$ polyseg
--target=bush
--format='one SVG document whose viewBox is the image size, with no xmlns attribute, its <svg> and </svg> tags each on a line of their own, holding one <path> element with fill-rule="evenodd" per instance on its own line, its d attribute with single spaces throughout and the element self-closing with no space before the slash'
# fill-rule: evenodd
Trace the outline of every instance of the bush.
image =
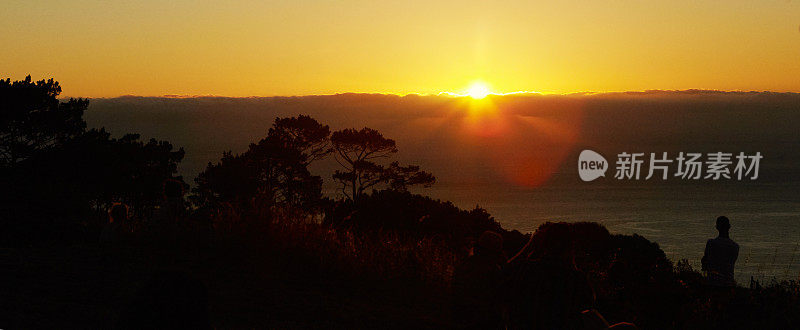
<svg viewBox="0 0 800 330">
<path fill-rule="evenodd" d="M 462 256 L 467 253 L 469 248 L 482 232 L 489 230 L 500 233 L 504 239 L 504 245 L 507 255 L 513 255 L 526 243 L 527 237 L 517 231 L 504 230 L 487 211 L 478 207 L 470 211 L 459 209 L 450 202 L 446 202 L 407 192 L 383 190 L 362 197 L 358 202 L 344 201 L 334 203 L 328 208 L 323 222 L 334 227 L 361 232 L 390 231 L 402 237 L 419 239 L 428 238 L 442 241 Z"/>
</svg>

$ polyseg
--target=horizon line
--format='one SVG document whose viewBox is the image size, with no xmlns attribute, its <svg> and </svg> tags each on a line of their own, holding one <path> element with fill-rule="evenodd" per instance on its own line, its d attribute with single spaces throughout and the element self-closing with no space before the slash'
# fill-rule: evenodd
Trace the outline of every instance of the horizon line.
<svg viewBox="0 0 800 330">
<path fill-rule="evenodd" d="M 243 96 L 231 96 L 212 94 L 178 94 L 144 95 L 127 94 L 115 96 L 97 97 L 87 97 L 65 96 L 59 97 L 59 99 L 81 98 L 86 99 L 114 99 L 130 97 L 149 98 L 187 99 L 196 98 L 229 98 L 233 99 L 262 98 L 289 98 L 323 96 L 366 95 L 376 95 L 406 97 L 410 96 L 427 97 L 441 97 L 464 98 L 470 97 L 470 95 L 453 92 L 425 93 L 402 93 L 380 92 L 337 92 L 335 93 L 305 94 L 291 95 L 277 95 L 261 96 L 257 95 Z M 643 94 L 666 93 L 706 93 L 729 94 L 800 94 L 800 91 L 740 90 L 696 89 L 658 89 L 636 90 L 608 91 L 583 91 L 559 93 L 554 92 L 520 91 L 502 93 L 498 92 L 488 94 L 487 97 L 508 96 L 589 96 L 617 94 Z"/>
</svg>

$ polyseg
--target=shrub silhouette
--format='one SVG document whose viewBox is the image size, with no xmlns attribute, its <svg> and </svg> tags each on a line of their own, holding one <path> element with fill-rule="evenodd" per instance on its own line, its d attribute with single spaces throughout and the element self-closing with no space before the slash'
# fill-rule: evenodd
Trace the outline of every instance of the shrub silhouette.
<svg viewBox="0 0 800 330">
<path fill-rule="evenodd" d="M 430 237 L 445 241 L 451 248 L 464 250 L 485 231 L 489 230 L 501 233 L 507 253 L 515 254 L 527 239 L 517 231 L 506 231 L 484 209 L 478 208 L 468 211 L 459 209 L 451 203 L 438 200 L 404 191 L 382 190 L 363 197 L 357 202 L 345 201 L 334 204 L 326 213 L 323 222 L 340 228 L 350 228 L 360 231 L 392 231 L 400 235 L 412 237 Z"/>
</svg>

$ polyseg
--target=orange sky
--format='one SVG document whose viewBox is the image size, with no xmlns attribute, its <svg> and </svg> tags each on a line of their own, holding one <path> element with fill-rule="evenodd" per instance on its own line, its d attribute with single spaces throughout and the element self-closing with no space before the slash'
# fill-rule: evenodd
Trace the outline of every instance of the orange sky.
<svg viewBox="0 0 800 330">
<path fill-rule="evenodd" d="M 255 96 L 323 94 L 342 92 L 420 93 L 461 92 L 474 80 L 483 80 L 497 92 L 534 91 L 549 93 L 659 89 L 693 89 L 800 91 L 800 3 L 796 1 L 556 1 L 242 1 L 117 1 L 113 4 L 102 1 L 9 1 L 4 2 L 0 14 L 0 42 L 6 46 L 0 54 L 0 76 L 14 79 L 54 77 L 62 83 L 65 96 L 104 97 L 132 94 L 150 96 L 170 94 L 194 95 Z"/>
</svg>

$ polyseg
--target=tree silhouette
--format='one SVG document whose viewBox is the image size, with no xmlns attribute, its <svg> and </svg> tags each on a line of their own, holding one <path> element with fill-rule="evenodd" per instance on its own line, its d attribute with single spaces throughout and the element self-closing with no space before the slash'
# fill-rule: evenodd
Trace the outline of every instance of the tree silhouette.
<svg viewBox="0 0 800 330">
<path fill-rule="evenodd" d="M 307 168 L 311 163 L 324 157 L 330 153 L 328 138 L 330 131 L 329 127 L 321 124 L 309 116 L 302 115 L 298 117 L 284 118 L 276 118 L 266 137 L 258 142 L 250 145 L 247 151 L 240 155 L 234 155 L 230 152 L 224 153 L 220 162 L 216 164 L 209 163 L 206 170 L 195 179 L 198 185 L 195 191 L 199 204 L 213 204 L 221 202 L 234 202 L 241 206 L 252 201 L 266 206 L 283 205 L 300 206 L 312 208 L 314 203 L 321 200 L 322 177 L 312 175 Z"/>
<path fill-rule="evenodd" d="M 56 146 L 83 133 L 86 125 L 82 118 L 83 112 L 88 106 L 88 99 L 71 99 L 67 102 L 61 102 L 56 98 L 61 92 L 60 84 L 52 79 L 33 82 L 28 75 L 24 80 L 11 82 L 11 79 L 0 80 L 0 167 L 7 167 L 12 166 L 28 158 L 33 154 L 44 149 Z"/>
<path fill-rule="evenodd" d="M 308 115 L 299 115 L 298 117 L 276 118 L 273 127 L 269 130 L 267 139 L 260 141 L 259 146 L 256 150 L 257 154 L 264 155 L 268 150 L 282 155 L 284 165 L 280 169 L 278 177 L 283 188 L 282 200 L 288 204 L 309 206 L 321 198 L 322 178 L 311 174 L 307 168 L 310 164 L 325 157 L 332 152 L 329 139 L 330 129 L 328 125 L 323 125 Z"/>
<path fill-rule="evenodd" d="M 415 165 L 401 166 L 397 162 L 393 162 L 386 171 L 386 174 L 389 184 L 391 190 L 402 191 L 407 191 L 408 186 L 421 185 L 424 187 L 429 187 L 435 183 L 436 179 L 432 174 L 420 170 L 420 167 Z"/>
<path fill-rule="evenodd" d="M 195 181 L 198 185 L 194 190 L 196 203 L 202 205 L 212 204 L 223 201 L 230 202 L 235 202 L 238 206 L 255 196 L 259 182 L 253 178 L 257 176 L 255 166 L 249 166 L 244 155 L 234 155 L 230 151 L 222 153 L 224 154 L 217 164 L 208 163 L 206 170 L 198 175 Z"/>
<path fill-rule="evenodd" d="M 330 129 L 328 125 L 323 125 L 308 115 L 299 115 L 298 117 L 280 118 L 276 118 L 273 126 L 269 129 L 268 136 L 279 140 L 283 142 L 285 147 L 299 151 L 305 159 L 304 162 L 307 165 L 328 155 L 332 150 L 329 143 Z"/>
<path fill-rule="evenodd" d="M 344 171 L 336 170 L 332 178 L 342 183 L 342 192 L 352 200 L 358 200 L 365 190 L 376 185 L 384 180 L 384 167 L 373 161 L 382 158 L 386 158 L 398 151 L 394 140 L 386 138 L 376 130 L 366 127 L 360 130 L 346 129 L 334 132 L 330 138 L 335 152 L 337 162 L 343 167 Z"/>
<path fill-rule="evenodd" d="M 45 203 L 52 209 L 57 209 L 61 206 L 79 209 L 104 209 L 116 202 L 123 202 L 133 207 L 134 211 L 141 214 L 145 213 L 159 202 L 162 196 L 162 185 L 165 179 L 174 179 L 173 175 L 177 173 L 177 165 L 185 155 L 183 149 L 175 150 L 169 142 L 152 139 L 147 142 L 139 141 L 139 134 L 127 134 L 118 139 L 114 138 L 104 129 L 92 129 L 64 143 L 57 148 L 52 148 L 35 154 L 23 161 L 11 171 L 11 180 L 19 182 L 18 202 L 33 205 Z"/>
<path fill-rule="evenodd" d="M 341 190 L 346 196 L 354 201 L 358 201 L 367 190 L 381 184 L 388 184 L 388 189 L 406 191 L 408 186 L 421 185 L 428 187 L 435 182 L 434 176 L 429 173 L 420 170 L 418 166 L 411 165 L 403 167 L 396 162 L 391 163 L 388 168 L 378 163 L 379 159 L 388 158 L 398 151 L 394 140 L 386 138 L 376 130 L 369 128 L 364 128 L 360 130 L 346 129 L 335 132 L 330 136 L 337 162 L 345 169 L 335 171 L 333 178 L 341 183 Z"/>
<path fill-rule="evenodd" d="M 0 176 L 0 186 L 12 188 L 0 194 L 0 232 L 16 240 L 29 238 L 42 239 L 42 235 L 64 236 L 62 232 L 67 227 L 75 229 L 88 219 L 101 214 L 114 202 L 123 202 L 133 207 L 133 211 L 144 217 L 161 200 L 163 181 L 171 179 L 183 184 L 180 177 L 176 177 L 178 164 L 184 156 L 184 149 L 175 150 L 169 142 L 152 139 L 146 142 L 141 141 L 138 134 L 127 134 L 119 138 L 112 138 L 110 133 L 101 128 L 88 130 L 82 116 L 90 101 L 82 99 L 71 99 L 67 102 L 60 102 L 57 98 L 61 91 L 60 84 L 52 79 L 33 82 L 29 76 L 23 81 L 0 80 Z"/>
<path fill-rule="evenodd" d="M 251 144 L 250 148 L 244 155 L 249 165 L 254 167 L 256 175 L 255 180 L 259 183 L 256 196 L 260 201 L 269 205 L 280 204 L 286 204 L 299 206 L 320 196 L 321 192 L 321 178 L 311 175 L 307 167 L 308 156 L 299 150 L 284 144 L 282 140 L 273 136 L 269 136 L 255 144 Z"/>
</svg>

